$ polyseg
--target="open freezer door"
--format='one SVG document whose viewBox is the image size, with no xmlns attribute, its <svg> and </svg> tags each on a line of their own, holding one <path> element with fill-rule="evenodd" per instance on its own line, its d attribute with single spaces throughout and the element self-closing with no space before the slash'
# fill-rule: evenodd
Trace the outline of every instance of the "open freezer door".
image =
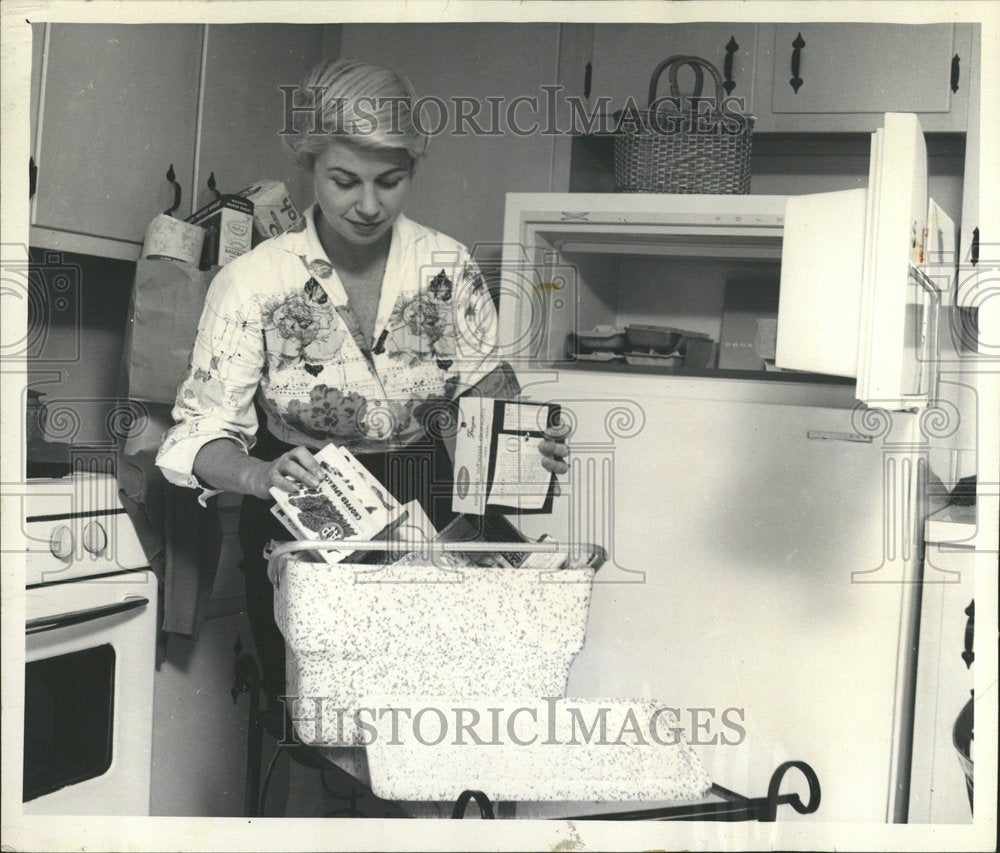
<svg viewBox="0 0 1000 853">
<path fill-rule="evenodd" d="M 928 202 L 926 145 L 920 123 L 914 114 L 886 113 L 884 127 L 873 135 L 870 163 L 865 263 L 858 348 L 858 399 L 871 406 L 892 410 L 922 408 L 933 402 L 936 322 L 940 299 L 936 287 L 922 271 Z"/>
<path fill-rule="evenodd" d="M 940 294 L 922 271 L 927 208 L 927 155 L 922 129 L 915 114 L 887 113 L 883 128 L 872 135 L 868 189 L 789 197 L 787 204 L 783 245 L 776 360 L 777 367 L 857 378 L 856 398 L 868 405 L 891 410 L 921 408 L 933 400 L 936 322 Z"/>
<path fill-rule="evenodd" d="M 868 193 L 865 189 L 852 190 L 788 197 L 782 245 L 777 337 L 775 363 L 780 368 L 849 377 L 858 376 L 858 349 Z"/>
</svg>

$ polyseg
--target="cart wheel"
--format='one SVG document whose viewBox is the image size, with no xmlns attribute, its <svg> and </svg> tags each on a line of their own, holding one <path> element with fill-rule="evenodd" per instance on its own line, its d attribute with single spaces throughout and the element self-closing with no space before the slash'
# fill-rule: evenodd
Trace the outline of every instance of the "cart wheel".
<svg viewBox="0 0 1000 853">
<path fill-rule="evenodd" d="M 452 819 L 463 819 L 470 799 L 474 799 L 479 808 L 481 819 L 494 819 L 494 814 L 491 802 L 487 796 L 481 791 L 465 790 L 460 795 L 456 801 L 451 815 Z"/>
</svg>

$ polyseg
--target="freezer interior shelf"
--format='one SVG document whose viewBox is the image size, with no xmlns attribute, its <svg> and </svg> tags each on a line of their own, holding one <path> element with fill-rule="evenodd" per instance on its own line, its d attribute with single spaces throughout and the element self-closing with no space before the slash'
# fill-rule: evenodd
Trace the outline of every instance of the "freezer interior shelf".
<svg viewBox="0 0 1000 853">
<path fill-rule="evenodd" d="M 840 385 L 853 387 L 857 382 L 853 378 L 794 371 L 747 371 L 711 368 L 662 367 L 655 365 L 631 364 L 617 361 L 587 361 L 577 360 L 572 362 L 554 362 L 538 365 L 540 369 L 551 370 L 572 370 L 651 375 L 665 375 L 683 377 L 750 380 L 754 381 Z"/>
</svg>

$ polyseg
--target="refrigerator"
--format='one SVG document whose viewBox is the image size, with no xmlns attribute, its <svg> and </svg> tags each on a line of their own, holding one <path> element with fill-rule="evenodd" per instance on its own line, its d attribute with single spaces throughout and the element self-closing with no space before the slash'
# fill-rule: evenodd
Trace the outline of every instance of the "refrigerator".
<svg viewBox="0 0 1000 853">
<path fill-rule="evenodd" d="M 528 534 L 604 546 L 611 556 L 594 581 L 585 646 L 571 668 L 567 695 L 582 698 L 652 699 L 674 709 L 714 782 L 748 796 L 763 795 L 773 770 L 785 760 L 805 760 L 819 776 L 823 802 L 815 815 L 779 814 L 779 819 L 881 823 L 907 820 L 922 569 L 921 537 L 929 454 L 944 431 L 928 428 L 928 413 L 936 413 L 936 360 L 940 313 L 954 279 L 954 259 L 926 258 L 927 172 L 923 135 L 915 115 L 886 114 L 883 128 L 872 135 L 868 188 L 793 197 L 740 195 L 508 194 L 499 307 L 502 350 L 518 371 L 526 397 L 560 403 L 570 431 L 570 469 L 550 516 L 522 516 L 517 523 Z M 638 325 L 669 327 L 716 344 L 709 363 L 690 365 L 663 352 L 630 359 L 580 346 Z M 741 347 L 757 355 L 736 368 L 721 353 Z M 807 800 L 803 779 L 784 782 Z"/>
</svg>

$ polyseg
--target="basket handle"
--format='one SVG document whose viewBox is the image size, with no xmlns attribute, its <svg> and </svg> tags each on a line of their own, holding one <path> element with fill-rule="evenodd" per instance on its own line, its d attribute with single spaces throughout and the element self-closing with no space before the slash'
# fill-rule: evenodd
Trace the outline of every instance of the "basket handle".
<svg viewBox="0 0 1000 853">
<path fill-rule="evenodd" d="M 655 69 L 650 80 L 648 105 L 651 109 L 656 100 L 659 81 L 664 71 L 669 68 L 668 79 L 671 97 L 679 97 L 679 91 L 677 77 L 679 69 L 684 66 L 689 66 L 695 71 L 695 89 L 692 97 L 696 98 L 701 95 L 704 81 L 703 69 L 707 70 L 714 79 L 716 92 L 716 106 L 721 105 L 723 98 L 723 81 L 720 74 L 713 64 L 699 57 L 686 55 L 675 55 L 664 60 Z"/>
</svg>

